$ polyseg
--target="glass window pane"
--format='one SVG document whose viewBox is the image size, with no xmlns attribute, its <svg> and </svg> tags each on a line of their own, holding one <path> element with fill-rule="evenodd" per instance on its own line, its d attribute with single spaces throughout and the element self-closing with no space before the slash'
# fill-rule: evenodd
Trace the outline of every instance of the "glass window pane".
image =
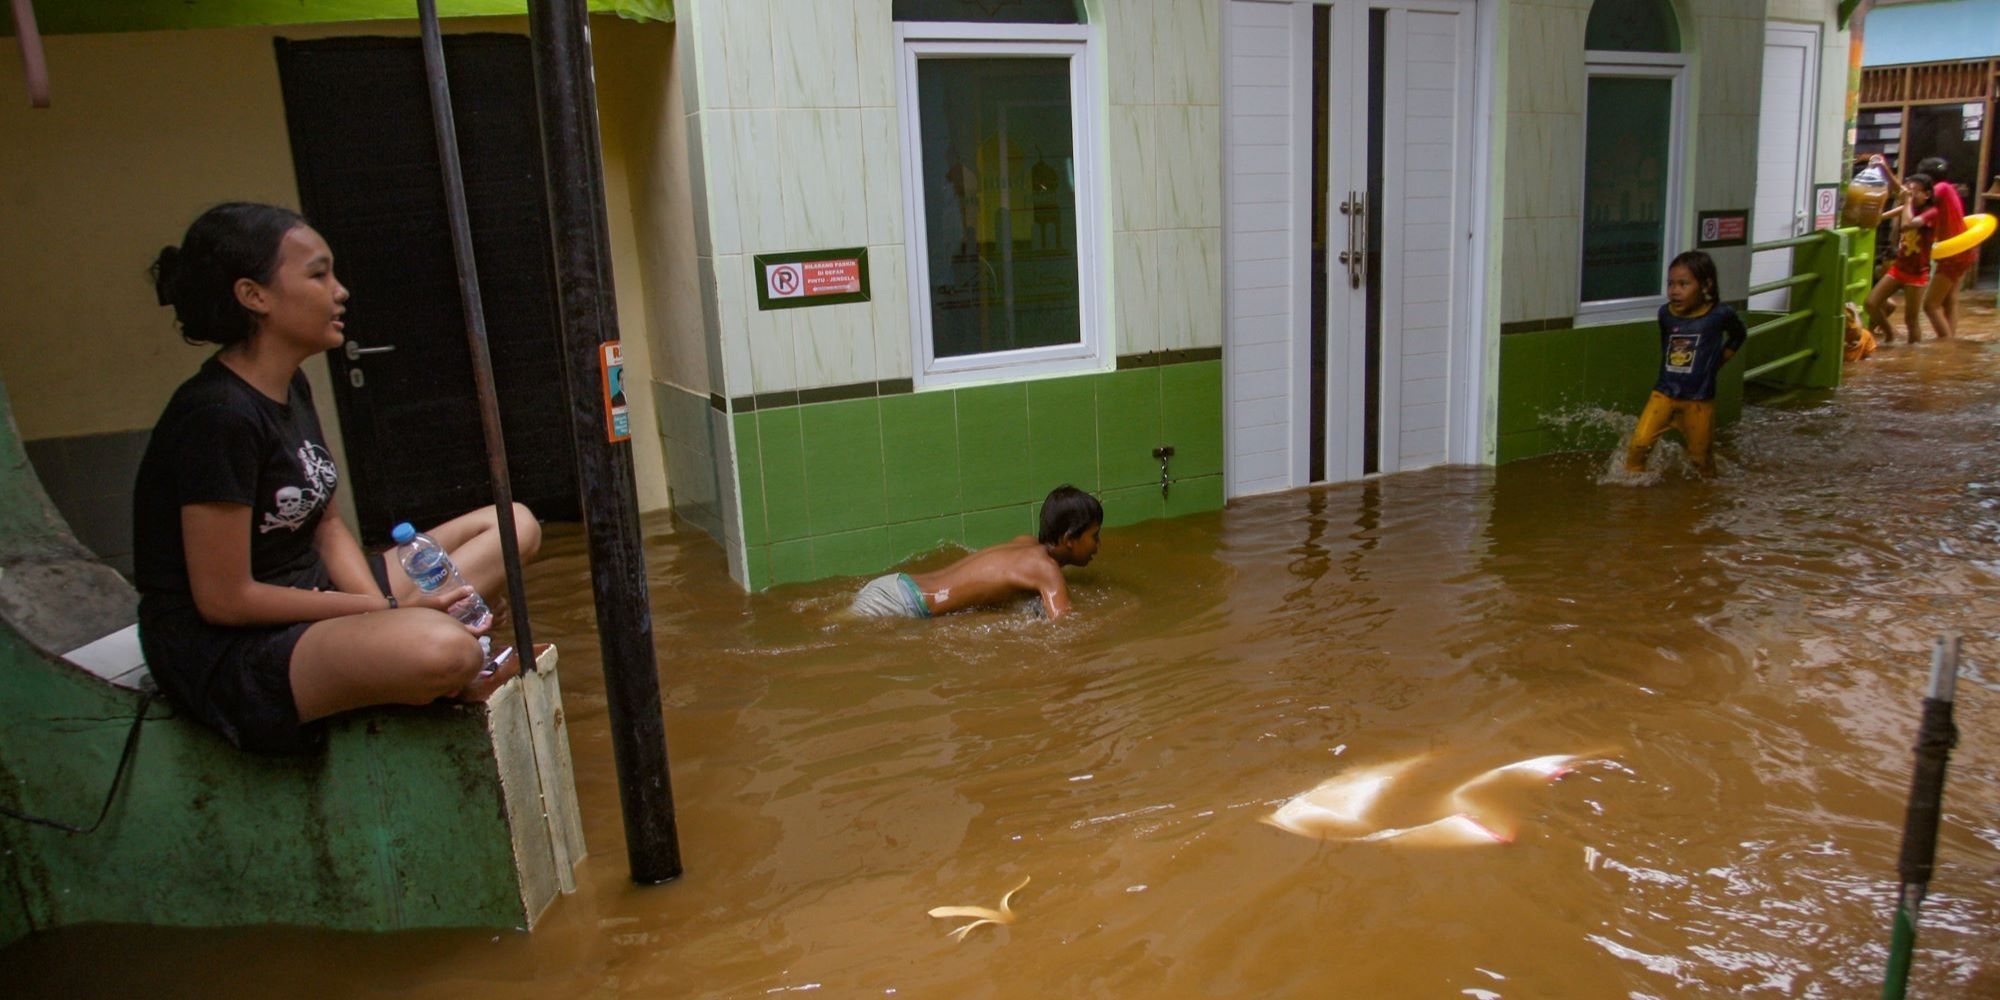
<svg viewBox="0 0 2000 1000">
<path fill-rule="evenodd" d="M 1586 27 L 1586 48 L 1592 50 L 1637 51 L 1672 53 L 1680 51 L 1680 39 L 1677 21 L 1666 0 L 1596 0 L 1591 8 Z"/>
<path fill-rule="evenodd" d="M 1664 279 L 1668 171 L 1672 117 L 1672 80 L 1661 78 L 1590 77 L 1588 84 L 1581 299 L 1586 302 L 1660 295 Z"/>
<path fill-rule="evenodd" d="M 1048 23 L 1076 24 L 1085 23 L 1079 0 L 893 0 L 893 19 L 901 21 Z"/>
<path fill-rule="evenodd" d="M 918 62 L 918 101 L 934 356 L 940 358 L 1081 342 L 1077 214 L 1068 57 L 1027 58 L 927 58 Z"/>
</svg>

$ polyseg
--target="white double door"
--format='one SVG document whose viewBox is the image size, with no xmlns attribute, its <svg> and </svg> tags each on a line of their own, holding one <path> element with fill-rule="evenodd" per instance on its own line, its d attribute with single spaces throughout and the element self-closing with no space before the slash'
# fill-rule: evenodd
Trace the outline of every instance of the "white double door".
<svg viewBox="0 0 2000 1000">
<path fill-rule="evenodd" d="M 1226 250 L 1229 260 L 1225 353 L 1228 382 L 1227 444 L 1230 492 L 1239 495 L 1477 459 L 1483 363 L 1472 296 L 1475 52 L 1471 2 L 1290 3 L 1230 0 L 1225 35 Z"/>
</svg>

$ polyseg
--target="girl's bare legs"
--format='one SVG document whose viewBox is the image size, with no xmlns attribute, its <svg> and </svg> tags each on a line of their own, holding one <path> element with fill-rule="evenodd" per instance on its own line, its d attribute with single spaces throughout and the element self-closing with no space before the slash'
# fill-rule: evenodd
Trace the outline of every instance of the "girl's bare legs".
<svg viewBox="0 0 2000 1000">
<path fill-rule="evenodd" d="M 1939 338 L 1950 338 L 1955 332 L 1955 316 L 1956 292 L 1962 276 L 1939 276 L 1934 276 L 1923 297 L 1923 310 Z"/>
<path fill-rule="evenodd" d="M 461 624 L 444 613 L 426 608 L 408 608 L 330 619 L 310 626 L 295 645 L 289 667 L 293 695 L 302 723 L 350 710 L 380 704 L 425 704 L 437 698 L 453 695 L 480 702 L 518 672 L 518 656 L 492 675 L 479 677 L 484 662 L 477 639 Z"/>
<path fill-rule="evenodd" d="M 1875 332 L 1879 342 L 1886 344 L 1893 342 L 1893 329 L 1889 320 L 1889 300 L 1902 285 L 1899 279 L 1886 275 L 1877 282 L 1866 301 L 1866 308 L 1870 321 L 1870 327 Z"/>
<path fill-rule="evenodd" d="M 1921 330 L 1920 326 L 1925 288 L 1906 286 L 1903 290 L 1904 313 L 1907 329 L 1907 343 L 1916 344 L 1921 339 Z"/>
<path fill-rule="evenodd" d="M 496 507 L 488 506 L 448 521 L 426 532 L 450 553 L 459 570 L 489 604 L 505 596 L 505 568 L 502 560 Z M 539 548 L 542 528 L 526 505 L 517 503 L 513 505 L 516 535 L 522 564 L 532 561 Z M 416 586 L 403 570 L 391 549 L 385 556 L 391 588 L 399 600 L 406 600 L 418 593 Z"/>
</svg>

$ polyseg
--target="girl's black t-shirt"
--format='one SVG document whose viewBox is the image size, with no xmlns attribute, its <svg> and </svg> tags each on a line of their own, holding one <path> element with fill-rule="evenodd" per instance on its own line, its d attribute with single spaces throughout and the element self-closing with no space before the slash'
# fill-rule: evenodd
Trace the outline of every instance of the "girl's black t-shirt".
<svg viewBox="0 0 2000 1000">
<path fill-rule="evenodd" d="M 1728 305 L 1718 303 L 1699 317 L 1680 317 L 1667 306 L 1661 306 L 1658 314 L 1662 351 L 1661 369 L 1654 390 L 1673 399 L 1699 401 L 1714 399 L 1717 389 L 1717 375 L 1724 362 L 1723 353 L 1740 350 L 1747 337 L 1747 331 L 1738 314 Z"/>
<path fill-rule="evenodd" d="M 182 506 L 212 501 L 251 507 L 251 574 L 258 582 L 308 588 L 327 585 L 326 572 L 314 545 L 316 531 L 337 487 L 337 471 L 322 436 L 305 375 L 295 373 L 283 404 L 265 396 L 213 357 L 177 389 L 156 425 L 139 468 L 134 495 L 134 576 L 139 591 L 154 602 L 178 603 L 192 600 L 181 522 Z"/>
</svg>

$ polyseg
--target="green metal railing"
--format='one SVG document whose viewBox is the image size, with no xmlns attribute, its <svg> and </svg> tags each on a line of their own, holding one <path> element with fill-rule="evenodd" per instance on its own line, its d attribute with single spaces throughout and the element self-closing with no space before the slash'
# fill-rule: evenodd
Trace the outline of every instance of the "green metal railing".
<svg viewBox="0 0 2000 1000">
<path fill-rule="evenodd" d="M 1788 249 L 1793 250 L 1791 275 L 1749 287 L 1748 296 L 1783 290 L 1792 290 L 1790 311 L 1749 326 L 1742 379 L 1791 388 L 1832 388 L 1839 384 L 1843 339 L 1841 307 L 1851 295 L 1853 269 L 1849 246 L 1855 241 L 1853 230 L 1821 231 L 1753 245 L 1752 253 Z"/>
</svg>

